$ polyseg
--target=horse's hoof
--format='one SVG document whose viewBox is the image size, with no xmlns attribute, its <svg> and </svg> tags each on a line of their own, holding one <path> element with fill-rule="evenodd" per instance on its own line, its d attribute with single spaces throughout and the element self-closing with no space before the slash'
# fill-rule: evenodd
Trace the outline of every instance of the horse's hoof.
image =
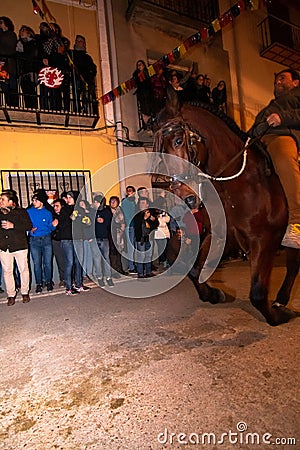
<svg viewBox="0 0 300 450">
<path fill-rule="evenodd" d="M 266 318 L 269 325 L 274 326 L 278 326 L 278 325 L 286 323 L 298 316 L 298 314 L 294 311 L 287 308 L 283 305 L 279 304 L 278 302 L 274 302 L 272 306 L 272 310 L 269 317 Z"/>
<path fill-rule="evenodd" d="M 207 301 L 212 304 L 225 303 L 226 301 L 226 296 L 224 292 L 222 290 L 218 289 L 213 289 L 210 293 L 209 297 L 208 297 Z"/>
</svg>

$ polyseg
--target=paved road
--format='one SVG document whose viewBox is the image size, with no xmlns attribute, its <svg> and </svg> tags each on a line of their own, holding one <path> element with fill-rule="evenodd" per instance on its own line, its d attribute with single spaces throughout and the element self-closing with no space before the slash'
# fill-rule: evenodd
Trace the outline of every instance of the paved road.
<svg viewBox="0 0 300 450">
<path fill-rule="evenodd" d="M 124 298 L 96 287 L 74 298 L 66 297 L 61 290 L 49 295 L 34 295 L 29 305 L 18 302 L 12 307 L 7 307 L 3 296 L 0 305 L 1 325 L 0 356 L 0 450 L 51 450 L 55 449 L 74 450 L 126 450 L 191 449 L 202 448 L 218 450 L 275 448 L 279 449 L 300 448 L 299 387 L 300 354 L 299 349 L 299 319 L 275 328 L 268 326 L 247 300 L 249 285 L 248 262 L 232 261 L 216 271 L 213 278 L 213 284 L 236 294 L 238 299 L 233 303 L 214 306 L 200 303 L 190 282 L 186 279 L 169 292 L 150 298 Z M 271 291 L 275 292 L 284 271 L 279 257 L 273 274 Z M 300 308 L 300 285 L 299 280 L 294 290 L 294 306 Z M 288 443 L 290 438 L 297 439 L 296 444 Z M 151 281 L 143 283 L 144 292 Z M 119 291 L 124 281 L 120 281 L 117 287 Z"/>
</svg>

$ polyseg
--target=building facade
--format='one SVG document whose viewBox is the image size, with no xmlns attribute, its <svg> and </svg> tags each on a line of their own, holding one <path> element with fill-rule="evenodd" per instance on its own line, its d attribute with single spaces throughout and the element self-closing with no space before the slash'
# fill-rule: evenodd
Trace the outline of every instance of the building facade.
<svg viewBox="0 0 300 450">
<path fill-rule="evenodd" d="M 69 38 L 72 49 L 76 34 L 85 35 L 88 51 L 97 66 L 96 91 L 98 102 L 97 114 L 93 109 L 86 113 L 78 112 L 71 103 L 70 111 L 29 111 L 22 105 L 11 108 L 4 103 L 1 107 L 0 128 L 4 150 L 1 167 L 1 187 L 12 185 L 27 189 L 24 202 L 33 188 L 46 186 L 49 190 L 57 189 L 61 191 L 86 184 L 87 197 L 91 198 L 91 192 L 113 193 L 123 197 L 125 184 L 151 185 L 151 177 L 142 173 L 132 177 L 132 159 L 127 160 L 127 156 L 151 151 L 151 136 L 140 131 L 140 120 L 135 89 L 127 89 L 127 94 L 116 91 L 113 100 L 103 104 L 103 96 L 131 78 L 137 62 L 140 58 L 150 65 L 178 47 L 188 38 L 201 30 L 210 29 L 216 18 L 221 18 L 234 6 L 241 5 L 239 13 L 209 36 L 201 36 L 201 41 L 190 47 L 186 53 L 171 64 L 170 68 L 185 73 L 193 62 L 197 70 L 211 78 L 211 89 L 222 79 L 227 84 L 227 111 L 244 131 L 250 128 L 257 112 L 272 99 L 274 74 L 286 67 L 300 68 L 300 10 L 297 0 L 264 2 L 260 1 L 232 1 L 224 0 L 191 2 L 187 1 L 153 0 L 53 0 L 41 1 L 21 0 L 17 3 L 6 0 L 1 0 L 2 15 L 10 17 L 14 23 L 16 34 L 24 23 L 38 32 L 40 22 L 48 19 L 32 12 L 34 3 L 42 9 L 47 6 L 52 16 L 62 29 L 63 35 Z"/>
</svg>

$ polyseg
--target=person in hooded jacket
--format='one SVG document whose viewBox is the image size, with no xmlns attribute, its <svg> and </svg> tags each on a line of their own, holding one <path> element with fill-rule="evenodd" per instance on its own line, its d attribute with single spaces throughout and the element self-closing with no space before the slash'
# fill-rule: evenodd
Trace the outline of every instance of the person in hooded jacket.
<svg viewBox="0 0 300 450">
<path fill-rule="evenodd" d="M 104 280 L 106 280 L 107 285 L 111 287 L 115 285 L 114 284 L 112 278 L 112 269 L 110 264 L 109 251 L 109 242 L 111 238 L 111 224 L 113 215 L 109 207 L 106 206 L 106 200 L 104 196 L 100 195 L 96 195 L 94 198 L 94 203 L 96 211 L 95 224 L 95 236 L 98 249 L 96 249 L 95 243 L 92 247 L 93 258 L 94 262 L 101 256 L 102 265 L 101 263 L 99 268 L 97 266 L 98 271 L 97 275 L 98 281 L 99 286 L 104 286 L 105 284 Z"/>
<path fill-rule="evenodd" d="M 64 256 L 64 274 L 66 291 L 66 295 L 72 296 L 84 291 L 91 289 L 88 287 L 83 285 L 83 277 L 82 268 L 80 260 L 80 254 L 81 244 L 80 240 L 81 236 L 81 224 L 76 219 L 78 216 L 78 210 L 76 206 L 76 202 L 79 196 L 79 191 L 68 191 L 66 195 L 67 205 L 62 208 L 58 219 L 59 223 L 60 236 L 61 240 L 61 246 Z M 74 277 L 74 287 L 72 281 L 72 274 Z"/>
</svg>

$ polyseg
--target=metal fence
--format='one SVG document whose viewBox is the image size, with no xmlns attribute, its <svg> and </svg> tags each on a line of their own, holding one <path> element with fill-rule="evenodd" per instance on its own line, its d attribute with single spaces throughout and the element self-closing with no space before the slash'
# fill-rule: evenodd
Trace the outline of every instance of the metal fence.
<svg viewBox="0 0 300 450">
<path fill-rule="evenodd" d="M 48 193 L 50 197 L 56 195 L 60 196 L 62 192 L 72 190 L 81 191 L 83 199 L 87 199 L 90 203 L 92 200 L 92 196 L 91 175 L 90 171 L 77 171 L 73 170 L 65 171 L 61 170 L 49 171 L 43 171 L 29 170 L 25 171 L 21 170 L 16 171 L 8 170 L 1 170 L 0 174 L 1 190 L 8 189 L 14 189 L 18 194 L 20 202 L 20 206 L 27 207 L 31 202 L 32 193 L 37 189 L 45 189 Z"/>
<path fill-rule="evenodd" d="M 268 15 L 264 20 L 259 23 L 258 27 L 260 32 L 262 44 L 262 50 L 267 48 L 275 42 L 279 42 L 278 43 L 294 50 L 300 53 L 300 27 L 283 20 L 277 17 L 272 15 Z"/>
<path fill-rule="evenodd" d="M 138 5 L 143 3 L 160 7 L 166 11 L 170 11 L 189 18 L 200 21 L 201 23 L 205 23 L 210 24 L 212 20 L 213 20 L 219 16 L 219 2 L 215 0 L 151 0 L 128 0 L 128 10 L 133 6 Z"/>
<path fill-rule="evenodd" d="M 97 88 L 95 82 L 87 83 L 80 79 L 72 68 L 65 72 L 61 71 L 63 78 L 62 84 L 58 87 L 54 88 L 48 88 L 40 82 L 38 78 L 39 72 L 39 60 L 33 59 L 29 60 L 19 56 L 8 56 L 0 54 L 0 107 L 5 108 L 16 108 L 24 110 L 33 110 L 50 111 L 53 113 L 67 112 L 73 114 L 87 116 L 99 117 L 99 112 L 97 96 L 96 92 Z M 30 73 L 24 73 L 24 64 L 29 63 L 33 66 Z"/>
</svg>

